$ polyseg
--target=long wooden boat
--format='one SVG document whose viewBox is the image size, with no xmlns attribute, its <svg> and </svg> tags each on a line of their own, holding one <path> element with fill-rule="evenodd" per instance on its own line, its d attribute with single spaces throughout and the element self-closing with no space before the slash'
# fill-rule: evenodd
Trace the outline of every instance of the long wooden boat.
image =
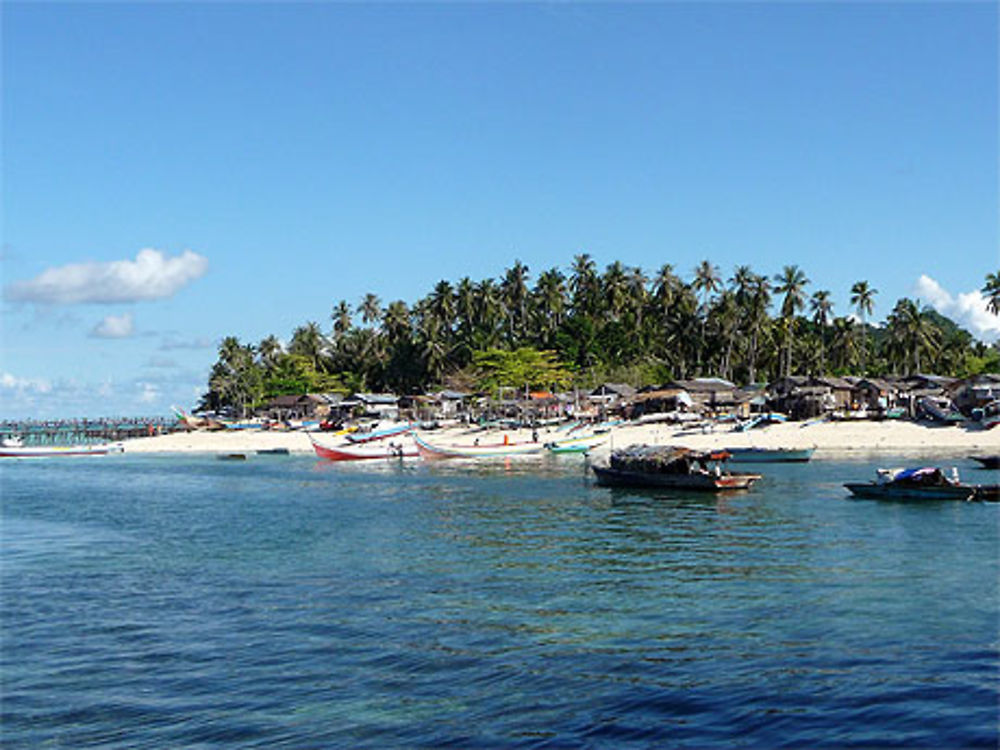
<svg viewBox="0 0 1000 750">
<path fill-rule="evenodd" d="M 814 448 L 799 449 L 752 447 L 728 447 L 723 449 L 730 454 L 729 460 L 735 463 L 760 463 L 783 462 L 809 462 L 814 452 Z"/>
<path fill-rule="evenodd" d="M 21 457 L 58 457 L 81 456 L 98 456 L 124 452 L 122 444 L 100 444 L 90 445 L 56 446 L 25 445 L 17 441 L 5 441 L 0 447 L 0 457 L 16 458 Z"/>
<path fill-rule="evenodd" d="M 758 474 L 723 474 L 716 476 L 709 473 L 679 474 L 665 474 L 622 470 L 595 465 L 591 467 L 596 476 L 598 484 L 605 486 L 630 487 L 651 487 L 706 491 L 720 491 L 749 489 L 762 476 Z"/>
<path fill-rule="evenodd" d="M 704 452 L 679 447 L 634 445 L 611 453 L 608 465 L 591 465 L 599 485 L 621 487 L 652 487 L 716 492 L 748 489 L 761 478 L 761 474 L 733 473 L 723 470 L 722 465 L 728 458 L 726 451 Z"/>
<path fill-rule="evenodd" d="M 878 478 L 874 481 L 859 483 L 845 483 L 844 485 L 854 496 L 869 499 L 902 500 L 970 500 L 977 494 L 977 487 L 948 479 L 940 468 L 932 467 L 923 467 L 912 469 L 898 470 L 878 469 Z"/>
<path fill-rule="evenodd" d="M 320 443 L 310 435 L 310 439 L 315 452 L 318 457 L 333 461 L 377 460 L 378 459 L 387 460 L 411 457 L 418 457 L 419 453 L 414 445 L 408 442 L 400 444 L 392 443 L 380 443 L 376 445 L 367 445 L 363 446 L 347 445 L 328 446 Z"/>
<path fill-rule="evenodd" d="M 542 453 L 545 449 L 544 443 L 509 443 L 486 446 L 448 446 L 431 444 L 421 437 L 419 433 L 414 432 L 413 437 L 421 457 L 430 460 L 461 458 L 498 458 L 535 455 Z"/>
<path fill-rule="evenodd" d="M 356 431 L 346 435 L 346 439 L 352 443 L 364 443 L 382 440 L 392 437 L 397 437 L 412 431 L 415 427 L 411 424 L 405 424 L 384 429 L 367 432 Z"/>
</svg>

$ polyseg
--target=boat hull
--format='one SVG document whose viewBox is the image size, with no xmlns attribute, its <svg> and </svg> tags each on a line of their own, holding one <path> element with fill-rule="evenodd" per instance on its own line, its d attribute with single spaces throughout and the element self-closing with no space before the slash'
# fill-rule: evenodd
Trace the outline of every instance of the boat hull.
<svg viewBox="0 0 1000 750">
<path fill-rule="evenodd" d="M 809 462 L 814 452 L 814 448 L 804 449 L 782 449 L 760 448 L 724 448 L 730 455 L 729 461 L 737 463 L 763 463 L 786 462 Z"/>
<path fill-rule="evenodd" d="M 570 438 L 559 440 L 549 443 L 545 446 L 550 453 L 557 454 L 584 453 L 607 442 L 610 438 L 610 435 L 601 435 L 583 436 L 576 438 Z"/>
<path fill-rule="evenodd" d="M 474 446 L 466 447 L 433 445 L 421 438 L 418 434 L 414 433 L 414 437 L 420 456 L 427 460 L 437 460 L 461 458 L 471 458 L 484 459 L 517 457 L 538 455 L 545 451 L 545 446 L 540 443 L 517 443 L 503 444 L 496 446 Z"/>
<path fill-rule="evenodd" d="M 652 487 L 714 492 L 749 489 L 761 476 L 756 474 L 722 474 L 717 476 L 713 474 L 678 474 L 637 472 L 598 466 L 592 466 L 598 482 L 601 486 L 620 487 Z"/>
<path fill-rule="evenodd" d="M 18 446 L 0 447 L 0 457 L 16 458 L 21 457 L 59 457 L 82 456 L 99 456 L 122 452 L 123 448 L 119 445 L 97 445 L 93 446 Z"/>
<path fill-rule="evenodd" d="M 970 458 L 980 463 L 982 468 L 987 469 L 1000 469 L 1000 455 L 986 455 L 982 456 L 971 456 Z"/>
<path fill-rule="evenodd" d="M 413 430 L 413 425 L 404 425 L 400 426 L 368 433 L 356 432 L 352 432 L 346 435 L 346 439 L 350 442 L 356 444 L 368 443 L 394 437 L 398 437 Z"/>
<path fill-rule="evenodd" d="M 883 484 L 872 482 L 864 483 L 845 483 L 844 485 L 854 496 L 869 499 L 902 500 L 968 500 L 976 493 L 976 487 L 967 485 L 933 486 L 920 487 L 916 486 L 900 486 L 889 483 Z"/>
<path fill-rule="evenodd" d="M 359 447 L 349 446 L 324 446 L 312 439 L 312 445 L 317 456 L 330 461 L 386 460 L 391 460 L 412 457 L 418 457 L 419 453 L 414 445 L 396 446 L 383 445 Z"/>
</svg>

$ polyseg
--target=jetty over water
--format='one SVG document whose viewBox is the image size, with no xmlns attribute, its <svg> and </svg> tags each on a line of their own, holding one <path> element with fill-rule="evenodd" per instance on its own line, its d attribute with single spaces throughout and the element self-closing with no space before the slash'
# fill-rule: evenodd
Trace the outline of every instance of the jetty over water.
<svg viewBox="0 0 1000 750">
<path fill-rule="evenodd" d="M 18 436 L 28 445 L 73 445 L 110 442 L 134 438 L 171 433 L 182 429 L 175 417 L 114 417 L 116 418 L 53 420 L 0 420 L 0 440 Z"/>
</svg>

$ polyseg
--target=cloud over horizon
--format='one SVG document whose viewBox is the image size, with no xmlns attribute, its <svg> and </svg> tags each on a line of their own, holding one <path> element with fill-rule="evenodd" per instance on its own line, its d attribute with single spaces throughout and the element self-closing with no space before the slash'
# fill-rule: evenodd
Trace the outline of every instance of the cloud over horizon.
<svg viewBox="0 0 1000 750">
<path fill-rule="evenodd" d="M 132 314 L 127 312 L 120 316 L 108 315 L 92 329 L 90 336 L 97 338 L 105 338 L 114 339 L 131 337 L 134 331 L 133 320 Z"/>
<path fill-rule="evenodd" d="M 953 296 L 934 279 L 923 273 L 914 285 L 914 295 L 930 304 L 936 311 L 966 328 L 976 337 L 988 343 L 1000 339 L 1000 317 L 988 312 L 986 298 L 977 290 Z"/>
<path fill-rule="evenodd" d="M 11 283 L 4 288 L 5 301 L 55 305 L 129 303 L 167 298 L 205 274 L 208 268 L 208 259 L 189 250 L 176 257 L 167 257 L 158 250 L 147 248 L 139 251 L 134 260 L 72 264 L 47 269 L 33 279 Z"/>
</svg>

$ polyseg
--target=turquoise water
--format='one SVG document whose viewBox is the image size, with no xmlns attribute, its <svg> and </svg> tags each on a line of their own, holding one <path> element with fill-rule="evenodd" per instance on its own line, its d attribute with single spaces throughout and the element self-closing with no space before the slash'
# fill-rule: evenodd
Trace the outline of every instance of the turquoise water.
<svg viewBox="0 0 1000 750">
<path fill-rule="evenodd" d="M 203 457 L 126 456 L 4 462 L 2 466 L 2 743 L 4 747 L 694 747 L 997 747 L 1000 688 L 999 504 L 941 502 L 909 504 L 848 500 L 841 482 L 872 477 L 877 464 L 863 461 L 761 466 L 767 478 L 751 492 L 721 497 L 603 489 L 592 485 L 578 456 L 491 468 L 462 464 L 353 465 L 324 463 L 302 456 L 254 456 L 242 463 Z M 959 460 L 965 478 L 991 479 Z"/>
</svg>

